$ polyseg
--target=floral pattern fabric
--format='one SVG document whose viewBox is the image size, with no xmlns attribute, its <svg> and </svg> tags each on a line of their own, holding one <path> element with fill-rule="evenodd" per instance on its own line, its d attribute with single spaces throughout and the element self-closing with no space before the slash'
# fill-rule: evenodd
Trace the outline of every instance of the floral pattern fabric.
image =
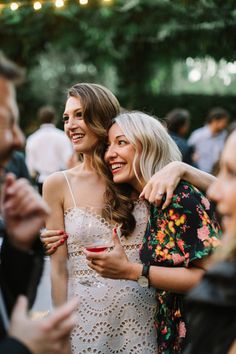
<svg viewBox="0 0 236 354">
<path fill-rule="evenodd" d="M 218 246 L 221 233 L 215 214 L 213 206 L 203 194 L 193 186 L 187 183 L 182 181 L 175 190 L 171 204 L 164 210 L 153 205 L 150 206 L 150 217 L 143 241 L 140 251 L 140 257 L 143 264 L 170 267 L 189 267 L 193 261 L 204 257 L 211 254 L 214 248 Z M 175 293 L 168 291 L 157 290 L 157 299 L 158 307 L 155 324 L 157 329 L 158 353 L 163 354 L 172 354 L 181 353 L 186 339 L 186 328 L 184 312 L 184 295 Z"/>
</svg>

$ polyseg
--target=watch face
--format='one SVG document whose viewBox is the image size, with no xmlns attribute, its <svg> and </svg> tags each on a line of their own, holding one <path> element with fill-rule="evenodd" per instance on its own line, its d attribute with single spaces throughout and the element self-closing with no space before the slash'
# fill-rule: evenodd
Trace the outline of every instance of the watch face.
<svg viewBox="0 0 236 354">
<path fill-rule="evenodd" d="M 148 278 L 144 276 L 140 276 L 138 279 L 138 284 L 142 287 L 147 287 L 149 286 L 149 282 Z"/>
</svg>

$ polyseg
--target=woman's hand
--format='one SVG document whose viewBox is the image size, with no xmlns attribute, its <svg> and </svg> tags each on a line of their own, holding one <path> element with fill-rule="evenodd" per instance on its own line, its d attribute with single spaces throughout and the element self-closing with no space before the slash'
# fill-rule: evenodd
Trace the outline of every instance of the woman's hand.
<svg viewBox="0 0 236 354">
<path fill-rule="evenodd" d="M 64 244 L 68 237 L 68 236 L 64 230 L 52 230 L 42 229 L 40 233 L 40 238 L 45 248 L 45 251 L 47 255 L 51 255 L 56 252 L 57 248 Z"/>
<path fill-rule="evenodd" d="M 161 209 L 165 209 L 170 203 L 172 199 L 174 191 L 184 174 L 185 170 L 185 164 L 179 161 L 175 161 L 170 163 L 163 168 L 159 171 L 155 173 L 147 183 L 139 197 L 142 199 L 145 199 L 151 203 L 155 203 L 157 206 L 161 205 L 164 196 L 166 193 L 166 199 L 163 204 Z"/>
<path fill-rule="evenodd" d="M 119 279 L 129 279 L 130 276 L 129 271 L 132 265 L 129 261 L 118 237 L 116 229 L 114 229 L 113 234 L 113 239 L 114 247 L 112 251 L 108 252 L 90 252 L 84 249 L 84 253 L 88 261 L 88 266 L 94 270 L 102 276 L 106 278 Z"/>
</svg>

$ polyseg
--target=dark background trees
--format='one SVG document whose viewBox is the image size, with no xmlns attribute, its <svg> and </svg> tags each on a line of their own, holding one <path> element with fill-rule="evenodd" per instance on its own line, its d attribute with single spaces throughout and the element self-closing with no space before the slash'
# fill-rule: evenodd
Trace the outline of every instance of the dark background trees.
<svg viewBox="0 0 236 354">
<path fill-rule="evenodd" d="M 66 88 L 79 81 L 99 82 L 106 85 L 117 94 L 123 107 L 141 109 L 163 117 L 169 109 L 180 106 L 189 108 L 194 119 L 193 127 L 201 124 L 209 108 L 220 105 L 230 110 L 233 117 L 236 113 L 236 102 L 234 98 L 235 74 L 233 68 L 229 77 L 230 85 L 224 77 L 223 68 L 219 70 L 219 77 L 213 76 L 191 84 L 199 88 L 190 94 L 190 84 L 187 79 L 191 68 L 186 65 L 186 58 L 208 60 L 206 65 L 213 65 L 209 58 L 214 58 L 216 65 L 224 60 L 226 69 L 228 61 L 234 66 L 236 46 L 236 9 L 234 0 L 221 1 L 217 0 L 114 0 L 108 3 L 103 0 L 89 0 L 87 6 L 82 6 L 77 1 L 67 0 L 63 8 L 56 9 L 53 2 L 44 1 L 41 11 L 35 11 L 30 1 L 22 2 L 18 10 L 11 11 L 6 0 L 0 14 L 0 47 L 8 56 L 27 68 L 28 74 L 26 83 L 19 89 L 19 100 L 23 127 L 29 132 L 34 129 L 36 109 L 42 104 L 50 103 L 55 105 L 60 116 L 62 110 Z"/>
</svg>

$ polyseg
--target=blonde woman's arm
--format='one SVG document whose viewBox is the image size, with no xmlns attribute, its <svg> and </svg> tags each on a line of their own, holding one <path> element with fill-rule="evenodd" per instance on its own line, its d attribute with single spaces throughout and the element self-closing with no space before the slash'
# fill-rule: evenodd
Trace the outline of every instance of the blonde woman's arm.
<svg viewBox="0 0 236 354">
<path fill-rule="evenodd" d="M 147 183 L 144 188 L 140 195 L 140 198 L 147 199 L 150 203 L 154 203 L 159 206 L 162 202 L 163 196 L 166 195 L 166 198 L 161 209 L 165 209 L 170 203 L 172 199 L 174 190 L 181 180 L 185 180 L 197 187 L 200 190 L 205 192 L 211 184 L 215 181 L 216 177 L 182 162 L 178 161 L 175 161 L 170 163 L 163 168 L 159 171 L 155 173 Z"/>
<path fill-rule="evenodd" d="M 84 251 L 88 261 L 88 265 L 102 276 L 106 278 L 117 279 L 124 279 L 137 281 L 142 272 L 143 265 L 139 263 L 134 263 L 129 261 L 116 233 L 113 235 L 114 249 L 110 252 L 105 252 L 97 253 Z M 208 263 L 211 257 L 204 257 L 204 258 L 193 263 L 191 268 L 177 267 L 150 266 L 149 277 L 150 285 L 159 289 L 180 293 L 184 293 L 188 291 L 199 282 L 208 266 Z"/>
</svg>

